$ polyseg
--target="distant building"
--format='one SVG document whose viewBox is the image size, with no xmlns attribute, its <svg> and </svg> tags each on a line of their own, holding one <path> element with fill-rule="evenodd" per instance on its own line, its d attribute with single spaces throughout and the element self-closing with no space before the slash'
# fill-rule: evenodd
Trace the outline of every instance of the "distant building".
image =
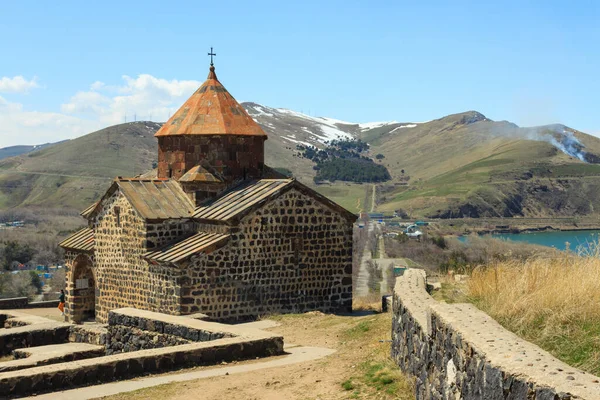
<svg viewBox="0 0 600 400">
<path fill-rule="evenodd" d="M 130 307 L 173 314 L 205 313 L 215 320 L 245 319 L 269 313 L 317 310 L 328 312 L 352 309 L 352 229 L 356 216 L 297 181 L 280 175 L 264 165 L 264 143 L 268 136 L 221 84 L 212 65 L 208 78 L 199 88 L 156 134 L 159 145 L 157 170 L 152 177 L 116 178 L 104 196 L 82 213 L 89 225 L 61 243 L 66 253 L 66 315 L 71 322 L 79 322 L 90 317 L 105 323 L 110 309 Z"/>
</svg>

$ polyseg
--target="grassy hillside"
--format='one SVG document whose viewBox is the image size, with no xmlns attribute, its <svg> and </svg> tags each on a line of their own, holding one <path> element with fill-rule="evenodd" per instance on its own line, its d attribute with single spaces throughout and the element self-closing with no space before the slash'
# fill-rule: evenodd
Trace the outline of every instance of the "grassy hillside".
<svg viewBox="0 0 600 400">
<path fill-rule="evenodd" d="M 564 153 L 547 141 L 526 139 L 533 136 L 530 130 L 505 122 L 493 122 L 474 111 L 450 116 L 414 127 L 380 135 L 373 145 L 373 152 L 380 152 L 385 155 L 384 162 L 397 181 L 401 176 L 397 172 L 403 168 L 410 177 L 409 186 L 394 186 L 394 182 L 381 188 L 377 198 L 379 211 L 390 211 L 401 208 L 416 216 L 444 217 L 519 216 L 542 216 L 596 214 L 600 207 L 597 195 L 600 191 L 600 165 L 585 163 L 577 158 Z M 600 139 L 578 132 L 574 133 L 588 153 L 596 155 L 600 147 Z M 538 137 L 551 128 L 537 128 Z"/>
<path fill-rule="evenodd" d="M 520 128 L 508 122 L 495 122 L 474 111 L 452 115 L 425 123 L 354 124 L 325 118 L 312 117 L 286 110 L 274 109 L 246 102 L 246 107 L 267 132 L 266 163 L 272 167 L 289 169 L 301 181 L 354 212 L 374 210 L 388 212 L 402 208 L 414 217 L 540 217 L 598 215 L 600 208 L 600 164 L 586 163 L 579 159 L 600 161 L 600 140 L 596 138 L 560 125 L 534 128 Z M 132 176 L 151 169 L 157 157 L 157 143 L 153 135 L 161 125 L 149 122 L 136 122 L 113 126 L 76 139 L 15 157 L 0 160 L 0 208 L 23 206 L 62 207 L 82 209 L 101 196 L 115 176 Z M 385 158 L 375 161 L 386 166 L 392 177 L 390 181 L 377 184 L 354 184 L 342 182 L 315 184 L 313 162 L 301 156 L 296 147 L 298 143 L 324 147 L 334 137 L 357 137 L 371 144 L 370 155 L 383 154 Z M 560 146 L 586 153 L 586 158 L 558 150 Z"/>
<path fill-rule="evenodd" d="M 0 160 L 0 208 L 20 206 L 70 207 L 79 209 L 96 200 L 102 195 L 115 176 L 132 176 L 152 168 L 152 164 L 157 158 L 157 145 L 153 135 L 160 125 L 149 122 L 138 122 L 113 126 L 88 135 L 16 157 Z"/>
</svg>

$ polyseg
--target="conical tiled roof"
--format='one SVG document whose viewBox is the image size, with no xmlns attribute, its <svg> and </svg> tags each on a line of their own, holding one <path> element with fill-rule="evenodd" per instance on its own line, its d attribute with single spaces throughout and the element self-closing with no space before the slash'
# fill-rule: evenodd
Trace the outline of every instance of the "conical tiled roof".
<svg viewBox="0 0 600 400">
<path fill-rule="evenodd" d="M 212 65 L 207 79 L 201 86 L 166 123 L 161 128 L 155 135 L 157 137 L 177 135 L 226 135 L 224 134 L 251 136 L 267 136 L 262 129 L 224 87 L 218 80 Z"/>
</svg>

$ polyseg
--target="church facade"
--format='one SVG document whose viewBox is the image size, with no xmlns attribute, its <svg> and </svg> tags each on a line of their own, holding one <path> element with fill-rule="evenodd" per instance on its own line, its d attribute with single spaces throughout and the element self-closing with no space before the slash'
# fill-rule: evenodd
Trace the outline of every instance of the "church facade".
<svg viewBox="0 0 600 400">
<path fill-rule="evenodd" d="M 352 234 L 355 215 L 294 179 L 283 177 L 264 165 L 264 145 L 267 135 L 220 83 L 211 64 L 208 79 L 158 131 L 158 169 L 153 177 L 116 178 L 104 196 L 82 213 L 89 225 L 62 242 L 67 266 L 66 315 L 70 322 L 78 323 L 90 318 L 105 323 L 111 309 L 130 307 L 176 315 L 204 313 L 214 320 L 243 320 L 266 314 L 319 310 L 325 312 L 350 311 L 352 306 Z"/>
</svg>

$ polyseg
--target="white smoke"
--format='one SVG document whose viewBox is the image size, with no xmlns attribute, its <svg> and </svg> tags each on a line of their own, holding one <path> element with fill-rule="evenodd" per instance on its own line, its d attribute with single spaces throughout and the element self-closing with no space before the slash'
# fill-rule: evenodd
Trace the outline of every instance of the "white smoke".
<svg viewBox="0 0 600 400">
<path fill-rule="evenodd" d="M 573 134 L 572 132 L 563 129 L 562 135 L 561 135 L 559 140 L 552 135 L 547 135 L 543 136 L 550 139 L 547 141 L 567 155 L 577 158 L 583 162 L 587 162 L 586 158 L 586 154 L 583 150 L 584 146 Z"/>
<path fill-rule="evenodd" d="M 568 155 L 584 162 L 594 162 L 584 150 L 585 146 L 580 141 L 573 132 L 566 129 L 561 125 L 555 125 L 527 128 L 520 128 L 515 125 L 504 125 L 500 130 L 496 129 L 493 133 L 511 137 L 520 137 L 528 140 L 541 141 L 549 143 L 559 150 Z"/>
</svg>

